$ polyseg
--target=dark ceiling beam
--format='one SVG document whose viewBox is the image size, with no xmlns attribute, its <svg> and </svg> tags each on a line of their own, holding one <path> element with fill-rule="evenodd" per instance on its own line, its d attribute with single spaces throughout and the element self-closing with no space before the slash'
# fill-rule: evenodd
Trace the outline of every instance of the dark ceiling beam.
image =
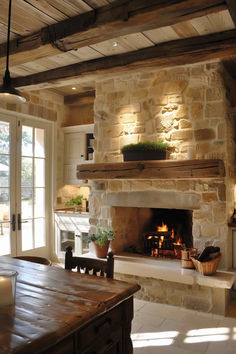
<svg viewBox="0 0 236 354">
<path fill-rule="evenodd" d="M 11 41 L 10 49 L 11 57 L 11 66 L 13 66 L 58 54 L 62 50 L 66 51 L 79 48 L 97 43 L 120 36 L 175 24 L 179 22 L 188 20 L 226 9 L 226 5 L 224 0 L 131 0 L 119 0 L 109 5 L 88 12 L 43 28 L 40 31 L 25 37 Z M 6 44 L 0 44 L 0 57 L 6 56 Z"/>
<path fill-rule="evenodd" d="M 42 84 L 41 88 L 46 83 L 52 82 L 52 86 L 58 81 L 66 80 L 78 77 L 82 78 L 91 74 L 105 77 L 106 74 L 128 73 L 132 70 L 140 70 L 144 68 L 156 67 L 160 68 L 187 64 L 219 58 L 223 58 L 232 55 L 236 55 L 236 29 L 208 35 L 161 43 L 157 45 L 136 51 L 123 54 L 106 57 L 80 63 L 70 65 L 27 76 L 12 79 L 12 82 L 15 87 L 22 87 L 33 86 Z"/>
<path fill-rule="evenodd" d="M 236 25 L 236 1 L 234 0 L 226 0 L 226 3 L 229 10 L 231 16 L 233 20 L 235 25 Z"/>
</svg>

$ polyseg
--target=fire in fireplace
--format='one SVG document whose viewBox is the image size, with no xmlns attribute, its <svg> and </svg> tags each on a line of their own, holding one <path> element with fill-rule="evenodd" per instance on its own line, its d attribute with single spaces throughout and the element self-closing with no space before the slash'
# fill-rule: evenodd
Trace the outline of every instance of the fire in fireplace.
<svg viewBox="0 0 236 354">
<path fill-rule="evenodd" d="M 192 212 L 188 210 L 162 209 L 152 209 L 152 217 L 149 224 L 143 234 L 143 254 L 156 257 L 162 257 L 181 258 L 181 250 L 187 247 L 192 247 Z"/>
</svg>

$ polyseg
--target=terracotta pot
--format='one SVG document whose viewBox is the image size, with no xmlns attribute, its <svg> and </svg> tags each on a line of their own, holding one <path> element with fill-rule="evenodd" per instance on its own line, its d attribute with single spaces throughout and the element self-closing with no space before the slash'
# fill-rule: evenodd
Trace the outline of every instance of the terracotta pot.
<svg viewBox="0 0 236 354">
<path fill-rule="evenodd" d="M 109 246 L 110 242 L 109 239 L 104 246 L 99 246 L 98 244 L 94 242 L 96 256 L 99 258 L 106 258 L 107 256 Z"/>
<path fill-rule="evenodd" d="M 167 157 L 167 152 L 165 151 L 127 151 L 123 153 L 124 162 L 125 161 L 136 161 L 155 160 L 165 160 Z"/>
</svg>

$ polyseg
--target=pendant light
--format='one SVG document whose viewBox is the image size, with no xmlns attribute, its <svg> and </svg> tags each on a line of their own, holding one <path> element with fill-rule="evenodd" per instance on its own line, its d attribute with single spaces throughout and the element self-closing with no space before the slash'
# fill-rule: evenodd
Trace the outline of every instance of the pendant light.
<svg viewBox="0 0 236 354">
<path fill-rule="evenodd" d="M 13 87 L 11 83 L 11 79 L 9 69 L 9 56 L 10 36 L 10 32 L 11 12 L 11 1 L 13 0 L 9 0 L 8 22 L 7 43 L 6 67 L 6 68 L 2 86 L 0 86 L 0 100 L 4 100 L 5 102 L 12 103 L 22 103 L 26 102 L 26 98 L 22 97 L 18 90 L 17 90 Z"/>
</svg>

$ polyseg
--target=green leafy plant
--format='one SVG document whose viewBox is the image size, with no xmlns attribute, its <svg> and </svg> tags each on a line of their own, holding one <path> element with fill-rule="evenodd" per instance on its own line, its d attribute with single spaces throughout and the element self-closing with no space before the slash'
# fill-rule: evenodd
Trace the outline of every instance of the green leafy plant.
<svg viewBox="0 0 236 354">
<path fill-rule="evenodd" d="M 65 203 L 65 206 L 80 206 L 82 205 L 83 195 L 77 195 L 76 197 L 72 197 L 69 201 Z"/>
<path fill-rule="evenodd" d="M 147 142 L 140 142 L 140 143 L 124 145 L 121 149 L 121 153 L 123 153 L 127 151 L 165 151 L 169 148 L 169 144 L 164 142 L 159 141 L 155 142 L 145 141 Z"/>
<path fill-rule="evenodd" d="M 99 227 L 96 233 L 89 235 L 87 239 L 88 242 L 92 242 L 91 241 L 96 243 L 101 247 L 105 245 L 108 240 L 113 240 L 114 238 L 114 233 L 112 229 L 111 228 L 107 228 Z"/>
</svg>

